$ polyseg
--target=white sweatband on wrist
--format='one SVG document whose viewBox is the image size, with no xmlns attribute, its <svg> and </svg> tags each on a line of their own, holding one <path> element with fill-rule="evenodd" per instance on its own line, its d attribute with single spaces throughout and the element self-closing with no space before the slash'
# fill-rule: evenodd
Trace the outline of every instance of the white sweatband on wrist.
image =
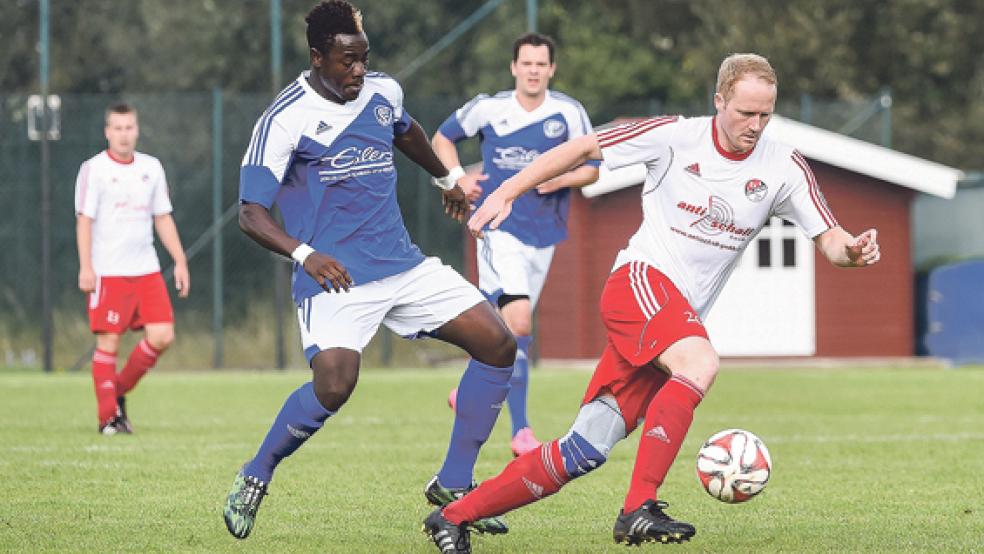
<svg viewBox="0 0 984 554">
<path fill-rule="evenodd" d="M 316 251 L 308 244 L 301 242 L 295 249 L 291 254 L 291 258 L 303 265 L 307 257 Z"/>
<path fill-rule="evenodd" d="M 432 177 L 432 184 L 438 188 L 445 191 L 451 190 L 456 185 L 458 180 L 464 176 L 465 172 L 461 166 L 456 166 L 450 170 L 449 173 L 446 177 Z"/>
</svg>

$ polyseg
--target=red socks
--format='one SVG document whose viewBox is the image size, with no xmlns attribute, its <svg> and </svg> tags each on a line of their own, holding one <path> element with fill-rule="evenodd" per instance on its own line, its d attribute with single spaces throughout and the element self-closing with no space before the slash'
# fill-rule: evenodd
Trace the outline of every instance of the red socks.
<svg viewBox="0 0 984 554">
<path fill-rule="evenodd" d="M 148 341 L 144 337 L 136 346 L 130 355 L 124 368 L 117 378 L 118 385 L 117 390 L 117 396 L 123 396 L 135 387 L 137 383 L 156 362 L 160 353 L 150 345 Z"/>
<path fill-rule="evenodd" d="M 624 514 L 638 509 L 647 499 L 656 499 L 656 491 L 662 483 L 680 448 L 693 419 L 693 412 L 703 397 L 703 390 L 683 376 L 675 375 L 656 394 L 648 407 L 629 489 L 624 504 Z"/>
<path fill-rule="evenodd" d="M 103 425 L 116 416 L 117 410 L 116 358 L 116 354 L 95 349 L 92 360 L 92 374 L 97 402 L 99 423 Z"/>
<path fill-rule="evenodd" d="M 443 511 L 444 517 L 458 526 L 465 521 L 475 521 L 483 518 L 497 516 L 556 493 L 569 479 L 566 472 L 557 441 L 551 441 L 511 461 L 500 474 L 484 482 L 477 488 L 462 498 L 448 505 Z"/>
</svg>

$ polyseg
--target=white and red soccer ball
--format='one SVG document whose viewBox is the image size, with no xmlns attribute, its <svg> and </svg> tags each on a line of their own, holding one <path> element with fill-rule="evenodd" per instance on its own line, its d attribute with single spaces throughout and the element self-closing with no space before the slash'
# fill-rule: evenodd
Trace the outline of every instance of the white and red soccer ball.
<svg viewBox="0 0 984 554">
<path fill-rule="evenodd" d="M 770 478 L 772 463 L 770 455 L 764 443 L 753 433 L 740 429 L 728 429 L 719 432 L 710 437 L 699 450 L 696 467 L 698 477 L 705 490 L 712 496 L 725 503 L 738 503 L 747 501 L 762 491 Z"/>
</svg>

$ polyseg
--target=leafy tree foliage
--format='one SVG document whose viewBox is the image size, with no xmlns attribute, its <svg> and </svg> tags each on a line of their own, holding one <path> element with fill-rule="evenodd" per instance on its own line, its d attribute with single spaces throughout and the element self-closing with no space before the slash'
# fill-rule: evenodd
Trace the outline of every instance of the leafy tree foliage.
<svg viewBox="0 0 984 554">
<path fill-rule="evenodd" d="M 874 96 L 887 85 L 893 92 L 894 147 L 949 164 L 976 168 L 984 130 L 984 32 L 984 2 L 973 0 L 896 0 L 892 2 L 858 2 L 854 0 L 760 0 L 756 2 L 709 0 L 539 0 L 538 28 L 558 39 L 558 70 L 554 86 L 582 100 L 597 122 L 628 112 L 658 111 L 666 104 L 690 103 L 705 109 L 720 58 L 731 52 L 754 51 L 769 57 L 779 73 L 781 98 L 793 102 L 802 95 L 853 100 Z M 269 6 L 268 0 L 84 0 L 51 3 L 51 87 L 59 93 L 199 91 L 217 86 L 236 93 L 271 90 Z M 511 88 L 509 69 L 512 40 L 527 29 L 525 1 L 504 0 L 490 15 L 404 82 L 408 94 L 415 98 L 445 97 L 453 104 L 475 94 Z M 374 68 L 396 74 L 484 3 L 478 0 L 361 0 Z M 37 89 L 37 0 L 8 0 L 0 8 L 0 92 L 23 93 Z M 283 82 L 308 65 L 303 18 L 313 0 L 283 0 Z"/>
</svg>

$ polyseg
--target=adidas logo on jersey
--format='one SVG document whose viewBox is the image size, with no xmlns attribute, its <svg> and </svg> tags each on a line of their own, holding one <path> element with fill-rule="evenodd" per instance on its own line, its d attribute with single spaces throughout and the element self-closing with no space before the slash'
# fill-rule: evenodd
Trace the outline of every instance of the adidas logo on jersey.
<svg viewBox="0 0 984 554">
<path fill-rule="evenodd" d="M 327 124 L 323 121 L 319 121 L 319 123 L 316 130 L 316 134 L 320 134 L 324 132 L 326 132 L 332 129 L 332 126 L 331 126 Z"/>
<path fill-rule="evenodd" d="M 685 171 L 699 177 L 701 176 L 699 165 L 698 163 L 693 163 L 685 168 Z"/>
<path fill-rule="evenodd" d="M 662 425 L 658 425 L 645 433 L 645 437 L 655 438 L 665 443 L 670 443 L 670 440 L 665 430 Z"/>
</svg>

